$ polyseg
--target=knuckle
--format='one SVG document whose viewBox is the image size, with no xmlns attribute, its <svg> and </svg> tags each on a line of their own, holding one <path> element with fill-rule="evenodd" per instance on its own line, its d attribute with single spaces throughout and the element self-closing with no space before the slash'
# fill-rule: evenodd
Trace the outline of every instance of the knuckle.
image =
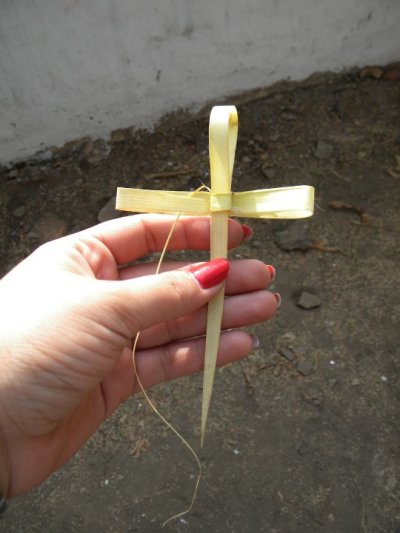
<svg viewBox="0 0 400 533">
<path fill-rule="evenodd" d="M 162 381 L 170 381 L 173 377 L 173 371 L 172 371 L 174 364 L 174 352 L 171 345 L 164 345 L 162 348 L 162 353 L 160 359 L 160 368 L 162 377 Z"/>
<path fill-rule="evenodd" d="M 181 304 L 187 301 L 188 295 L 188 293 L 186 285 L 184 281 L 174 276 L 171 276 L 169 283 L 172 290 L 174 294 L 176 301 L 177 304 Z"/>
<path fill-rule="evenodd" d="M 142 234 L 144 235 L 145 241 L 145 245 L 148 251 L 149 252 L 153 252 L 157 250 L 157 241 L 151 226 L 148 221 L 146 217 L 142 215 L 140 219 L 140 221 L 142 225 L 143 230 Z"/>
<path fill-rule="evenodd" d="M 171 321 L 166 321 L 165 325 L 167 332 L 168 337 L 171 341 L 175 341 L 180 339 L 183 337 L 180 324 L 178 320 L 173 320 Z"/>
</svg>

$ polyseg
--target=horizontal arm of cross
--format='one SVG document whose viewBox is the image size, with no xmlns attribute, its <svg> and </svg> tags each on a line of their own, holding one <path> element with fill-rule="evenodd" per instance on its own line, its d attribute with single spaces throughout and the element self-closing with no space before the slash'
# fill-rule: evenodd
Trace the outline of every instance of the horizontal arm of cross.
<svg viewBox="0 0 400 533">
<path fill-rule="evenodd" d="M 220 194 L 205 192 L 168 191 L 124 188 L 117 188 L 116 209 L 126 211 L 136 212 L 196 215 L 206 215 L 220 211 L 228 212 L 229 216 L 252 218 L 294 219 L 308 217 L 313 214 L 314 202 L 314 187 L 304 185 L 270 189 L 263 189 L 236 193 Z"/>
</svg>

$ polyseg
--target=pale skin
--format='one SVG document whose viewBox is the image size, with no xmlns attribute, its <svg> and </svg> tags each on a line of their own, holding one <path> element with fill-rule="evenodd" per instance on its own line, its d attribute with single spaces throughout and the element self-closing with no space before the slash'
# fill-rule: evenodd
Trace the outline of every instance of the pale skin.
<svg viewBox="0 0 400 533">
<path fill-rule="evenodd" d="M 27 258 L 0 281 L 0 431 L 8 469 L 8 498 L 23 493 L 38 485 L 76 453 L 102 422 L 108 417 L 132 394 L 140 390 L 133 371 L 131 347 L 132 339 L 141 330 L 135 358 L 140 380 L 146 389 L 159 383 L 200 371 L 203 364 L 204 338 L 195 338 L 204 334 L 206 322 L 206 305 L 221 287 L 220 283 L 204 290 L 184 263 L 166 263 L 158 276 L 154 275 L 155 263 L 121 267 L 153 252 L 162 250 L 174 219 L 166 216 L 135 215 L 105 223 L 44 245 Z M 238 328 L 265 321 L 273 316 L 277 307 L 277 299 L 268 289 L 271 275 L 265 264 L 255 260 L 232 261 L 227 280 L 223 324 L 223 332 L 217 362 L 221 365 L 244 358 L 253 348 L 253 337 Z M 178 221 L 168 249 L 209 249 L 209 218 L 186 217 Z M 239 246 L 245 237 L 240 223 L 229 221 L 229 247 Z"/>
</svg>

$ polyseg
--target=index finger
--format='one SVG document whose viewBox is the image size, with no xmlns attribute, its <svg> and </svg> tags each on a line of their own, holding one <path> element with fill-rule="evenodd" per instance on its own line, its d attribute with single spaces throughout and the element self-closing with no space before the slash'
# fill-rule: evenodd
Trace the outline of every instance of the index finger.
<svg viewBox="0 0 400 533">
<path fill-rule="evenodd" d="M 83 232 L 99 240 L 109 249 L 118 265 L 123 265 L 138 258 L 163 249 L 177 216 L 149 214 L 151 215 L 131 215 L 105 222 Z M 168 250 L 183 250 L 187 249 L 200 250 L 208 250 L 210 246 L 210 217 L 181 217 L 177 223 L 168 246 Z M 239 245 L 248 234 L 248 230 L 244 229 L 241 224 L 233 220 L 229 220 L 229 247 L 231 248 Z"/>
</svg>

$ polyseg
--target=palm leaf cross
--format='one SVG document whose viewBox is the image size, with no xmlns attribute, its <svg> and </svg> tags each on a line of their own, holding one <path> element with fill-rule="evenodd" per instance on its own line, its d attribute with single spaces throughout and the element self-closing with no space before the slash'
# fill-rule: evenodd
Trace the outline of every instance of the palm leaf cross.
<svg viewBox="0 0 400 533">
<path fill-rule="evenodd" d="M 236 193 L 231 191 L 231 186 L 238 129 L 238 115 L 235 106 L 215 106 L 211 112 L 209 126 L 209 146 L 211 189 L 205 192 L 152 190 L 121 188 L 117 188 L 116 209 L 137 212 L 194 215 L 207 215 L 211 216 L 210 237 L 210 259 L 227 257 L 228 229 L 228 217 L 292 219 L 303 218 L 312 216 L 314 207 L 314 188 L 306 185 L 269 189 L 254 190 Z M 225 287 L 223 285 L 218 294 L 210 301 L 208 309 L 204 370 L 201 424 L 201 446 L 203 444 L 214 379 L 220 337 Z"/>
</svg>

